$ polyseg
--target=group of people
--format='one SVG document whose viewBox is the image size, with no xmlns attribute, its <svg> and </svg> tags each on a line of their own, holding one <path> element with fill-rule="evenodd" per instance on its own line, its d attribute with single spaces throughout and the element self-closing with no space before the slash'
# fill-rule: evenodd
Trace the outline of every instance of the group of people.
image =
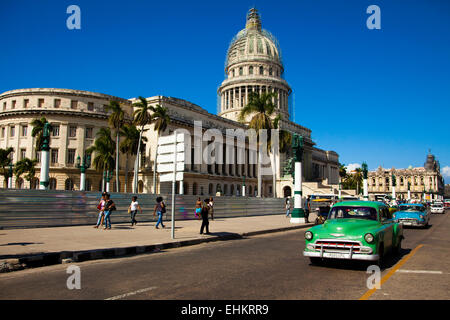
<svg viewBox="0 0 450 320">
<path fill-rule="evenodd" d="M 112 212 L 116 210 L 115 202 L 110 198 L 110 194 L 104 191 L 97 207 L 99 211 L 97 223 L 94 227 L 95 229 L 104 224 L 104 230 L 108 230 L 111 229 L 111 221 L 110 217 Z M 200 197 L 196 200 L 194 217 L 202 219 L 202 223 L 200 231 L 201 235 L 205 229 L 205 234 L 210 234 L 209 229 L 209 215 L 211 215 L 211 220 L 214 220 L 214 202 L 212 197 L 203 201 L 202 202 Z M 163 216 L 166 211 L 166 205 L 162 196 L 157 197 L 153 212 L 153 216 L 158 216 L 158 220 L 154 228 L 159 229 L 159 224 L 163 228 L 165 228 L 163 221 Z M 133 196 L 130 204 L 128 208 L 128 212 L 130 215 L 131 221 L 131 225 L 137 225 L 136 215 L 139 211 L 142 215 L 142 209 L 137 200 L 137 196 Z"/>
<path fill-rule="evenodd" d="M 308 219 L 311 208 L 311 198 L 312 197 L 308 196 L 305 201 L 304 207 L 305 217 L 306 222 L 308 222 Z M 290 216 L 291 214 L 291 200 L 289 196 L 285 199 L 286 218 Z"/>
</svg>

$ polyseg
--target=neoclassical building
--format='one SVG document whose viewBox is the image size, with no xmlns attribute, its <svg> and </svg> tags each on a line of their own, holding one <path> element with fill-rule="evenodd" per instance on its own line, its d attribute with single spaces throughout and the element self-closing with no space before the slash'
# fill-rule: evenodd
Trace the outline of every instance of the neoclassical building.
<svg viewBox="0 0 450 320">
<path fill-rule="evenodd" d="M 303 135 L 305 143 L 303 170 L 305 185 L 312 183 L 305 193 L 319 192 L 321 187 L 325 187 L 328 193 L 333 187 L 337 190 L 339 161 L 337 152 L 318 149 L 311 137 L 311 130 L 291 121 L 290 101 L 292 90 L 285 79 L 280 47 L 275 37 L 262 28 L 260 16 L 255 9 L 251 9 L 247 15 L 246 27 L 233 38 L 226 55 L 225 73 L 226 77 L 218 89 L 218 114 L 213 114 L 201 107 L 185 100 L 166 96 L 153 96 L 146 99 L 151 106 L 158 104 L 167 108 L 171 121 L 163 136 L 182 129 L 191 134 L 191 145 L 195 146 L 194 121 L 201 121 L 203 130 L 216 129 L 226 135 L 226 129 L 247 130 L 247 123 L 238 121 L 239 111 L 247 104 L 249 92 L 277 92 L 277 98 L 273 100 L 282 118 L 280 129 Z M 83 156 L 87 148 L 92 145 L 99 129 L 108 126 L 105 107 L 111 99 L 120 102 L 126 114 L 126 120 L 131 121 L 135 98 L 125 99 L 109 95 L 77 90 L 40 88 L 12 90 L 0 94 L 0 148 L 14 147 L 13 164 L 24 157 L 40 159 L 35 149 L 35 141 L 31 135 L 33 119 L 46 117 L 53 127 L 50 143 L 50 188 L 64 190 L 79 190 L 80 172 L 75 165 L 77 156 Z M 177 184 L 177 192 L 194 195 L 215 195 L 219 189 L 223 195 L 241 195 L 242 187 L 245 182 L 247 196 L 257 195 L 257 166 L 250 163 L 249 141 L 245 140 L 245 164 L 186 164 L 184 170 L 184 180 Z M 138 192 L 151 192 L 166 193 L 170 191 L 170 183 L 158 183 L 153 187 L 153 172 L 157 137 L 153 124 L 147 126 L 144 135 L 147 139 L 139 159 Z M 285 170 L 287 159 L 292 155 L 275 153 L 274 159 L 276 183 L 274 187 L 272 175 L 263 175 L 261 191 L 263 196 L 284 196 L 292 193 L 293 187 L 292 177 Z M 115 184 L 115 178 L 111 179 L 111 191 L 131 191 L 134 163 L 135 158 L 122 155 L 119 165 L 119 188 Z M 102 174 L 91 168 L 87 171 L 87 190 L 101 190 Z M 20 178 L 13 177 L 13 186 L 19 188 L 35 188 L 38 184 L 39 164 L 35 179 L 30 183 Z M 6 187 L 6 182 L 0 176 L 0 187 Z M 206 147 L 211 141 L 200 141 L 202 147 Z M 231 151 L 224 147 L 223 156 Z"/>
<path fill-rule="evenodd" d="M 432 200 L 444 195 L 444 181 L 440 171 L 440 166 L 434 155 L 428 154 L 423 167 L 410 167 L 406 169 L 395 169 L 394 167 L 390 169 L 384 169 L 380 166 L 377 170 L 368 172 L 368 189 L 370 198 L 374 198 L 376 194 L 382 194 L 391 195 L 393 186 L 393 182 L 392 175 L 394 175 L 396 184 L 395 189 L 397 198 L 402 199 L 407 199 L 408 187 L 408 181 L 410 185 L 411 198 L 416 199 L 423 199 L 424 191 L 427 198 Z"/>
</svg>

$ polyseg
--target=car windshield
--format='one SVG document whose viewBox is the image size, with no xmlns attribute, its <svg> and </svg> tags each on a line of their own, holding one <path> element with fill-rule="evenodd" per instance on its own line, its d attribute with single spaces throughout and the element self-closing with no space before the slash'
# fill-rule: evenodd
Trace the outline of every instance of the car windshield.
<svg viewBox="0 0 450 320">
<path fill-rule="evenodd" d="M 421 206 L 400 206 L 399 209 L 401 211 L 425 211 L 425 207 Z"/>
<path fill-rule="evenodd" d="M 333 207 L 328 216 L 328 219 L 335 219 L 354 218 L 372 220 L 377 220 L 377 212 L 375 208 L 369 207 L 361 207 L 343 206 Z"/>
<path fill-rule="evenodd" d="M 431 208 L 440 208 L 444 207 L 440 204 L 435 204 L 431 206 L 433 207 Z"/>
</svg>

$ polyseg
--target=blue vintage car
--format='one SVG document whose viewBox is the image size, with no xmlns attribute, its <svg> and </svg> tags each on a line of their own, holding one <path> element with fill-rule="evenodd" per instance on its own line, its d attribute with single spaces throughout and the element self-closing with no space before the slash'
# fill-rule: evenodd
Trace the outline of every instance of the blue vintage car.
<svg viewBox="0 0 450 320">
<path fill-rule="evenodd" d="M 404 226 L 419 226 L 424 227 L 428 226 L 430 215 L 428 211 L 427 207 L 421 204 L 409 203 L 399 205 L 398 210 L 393 215 L 393 219 Z"/>
</svg>

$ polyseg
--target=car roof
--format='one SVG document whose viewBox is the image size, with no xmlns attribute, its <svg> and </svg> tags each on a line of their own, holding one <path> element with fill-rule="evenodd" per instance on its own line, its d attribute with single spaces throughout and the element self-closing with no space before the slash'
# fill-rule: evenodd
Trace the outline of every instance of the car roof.
<svg viewBox="0 0 450 320">
<path fill-rule="evenodd" d="M 403 203 L 405 204 L 400 204 L 400 206 L 419 206 L 423 207 L 423 204 L 416 203 L 418 204 L 412 203 Z"/>
<path fill-rule="evenodd" d="M 337 203 L 333 205 L 333 207 L 348 206 L 354 206 L 371 207 L 377 209 L 385 207 L 387 207 L 387 205 L 382 202 L 376 201 L 363 201 L 360 200 L 356 201 L 347 201 L 337 202 Z"/>
</svg>

